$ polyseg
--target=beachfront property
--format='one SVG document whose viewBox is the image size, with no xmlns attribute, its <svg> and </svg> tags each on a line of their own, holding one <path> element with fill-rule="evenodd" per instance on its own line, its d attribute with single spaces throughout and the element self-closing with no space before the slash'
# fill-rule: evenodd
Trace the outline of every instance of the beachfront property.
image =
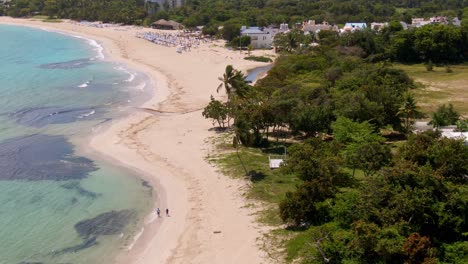
<svg viewBox="0 0 468 264">
<path fill-rule="evenodd" d="M 367 28 L 367 24 L 365 23 L 360 22 L 356 23 L 351 23 L 349 22 L 345 24 L 345 25 L 341 30 L 342 34 L 344 32 L 353 32 L 357 30 L 363 30 Z"/>
<path fill-rule="evenodd" d="M 451 24 L 457 27 L 461 27 L 461 21 L 462 20 L 458 19 L 458 17 L 453 18 L 450 22 L 450 24 Z"/>
<path fill-rule="evenodd" d="M 315 20 L 307 20 L 309 21 L 304 21 L 302 24 L 302 31 L 305 33 L 313 32 L 316 33 L 320 32 L 322 30 L 328 30 L 335 31 L 339 31 L 339 28 L 335 25 L 330 25 L 327 21 L 323 21 L 322 24 L 316 24 Z"/>
<path fill-rule="evenodd" d="M 263 29 L 259 27 L 250 27 L 242 26 L 240 34 L 242 36 L 249 36 L 251 40 L 251 44 L 255 49 L 266 48 L 270 48 L 272 44 L 273 40 L 273 36 L 269 32 L 263 31 Z"/>
<path fill-rule="evenodd" d="M 288 24 L 281 24 L 279 28 L 274 27 L 272 26 L 263 28 L 259 27 L 250 27 L 242 26 L 240 32 L 240 36 L 249 36 L 251 39 L 251 44 L 254 49 L 271 48 L 273 43 L 274 38 L 277 33 L 283 33 L 289 31 Z"/>
<path fill-rule="evenodd" d="M 422 18 L 413 18 L 412 20 L 411 27 L 419 28 L 420 27 L 431 24 L 437 24 L 448 25 L 461 26 L 461 20 L 460 20 L 456 17 L 450 20 L 445 16 L 435 16 L 428 19 Z"/>
<path fill-rule="evenodd" d="M 400 21 L 401 27 L 402 25 L 403 30 L 407 30 L 409 27 L 409 26 L 406 22 L 402 21 Z"/>
<path fill-rule="evenodd" d="M 384 23 L 372 22 L 370 26 L 371 29 L 375 31 L 380 31 L 387 26 L 388 26 L 388 23 L 386 22 Z"/>
<path fill-rule="evenodd" d="M 170 20 L 168 21 L 164 19 L 160 19 L 151 24 L 151 27 L 155 29 L 170 30 L 177 30 L 182 28 L 182 25 L 179 23 L 175 21 Z"/>
<path fill-rule="evenodd" d="M 425 25 L 431 24 L 431 21 L 429 20 L 424 19 L 426 18 L 412 18 L 411 27 L 415 27 L 417 28 L 421 27 Z"/>
</svg>

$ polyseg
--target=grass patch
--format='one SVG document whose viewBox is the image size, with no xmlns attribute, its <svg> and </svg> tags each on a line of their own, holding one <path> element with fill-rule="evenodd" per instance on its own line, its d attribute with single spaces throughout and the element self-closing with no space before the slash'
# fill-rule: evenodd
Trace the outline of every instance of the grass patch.
<svg viewBox="0 0 468 264">
<path fill-rule="evenodd" d="M 31 19 L 40 20 L 43 22 L 57 23 L 61 23 L 62 21 L 61 19 L 57 18 L 52 18 L 48 16 L 44 15 L 34 15 L 36 16 L 31 17 Z"/>
<path fill-rule="evenodd" d="M 243 59 L 248 60 L 260 62 L 266 62 L 264 63 L 272 62 L 272 59 L 268 57 L 264 56 L 248 56 Z"/>
<path fill-rule="evenodd" d="M 286 251 L 287 255 L 286 260 L 289 262 L 296 260 L 302 256 L 305 256 L 312 251 L 316 251 L 315 250 L 310 242 L 311 229 L 304 231 L 285 231 L 290 234 L 285 234 L 293 237 L 286 242 Z"/>
<path fill-rule="evenodd" d="M 50 17 L 46 15 L 37 15 L 30 17 L 33 19 L 37 19 L 42 20 L 47 19 Z"/>
<path fill-rule="evenodd" d="M 263 205 L 257 216 L 259 222 L 272 226 L 278 226 L 282 224 L 279 214 L 278 204 L 285 196 L 286 192 L 295 190 L 296 184 L 301 183 L 299 179 L 293 175 L 285 174 L 278 169 L 273 170 L 269 168 L 269 163 L 268 159 L 269 155 L 283 154 L 284 150 L 283 146 L 262 149 L 239 146 L 239 151 L 237 155 L 236 150 L 232 145 L 232 131 L 227 131 L 218 135 L 212 139 L 212 143 L 217 147 L 218 153 L 214 155 L 209 155 L 207 159 L 218 167 L 222 173 L 234 178 L 241 178 L 246 179 L 249 183 L 249 187 L 246 191 L 246 197 L 259 202 Z M 244 170 L 244 166 L 247 172 Z"/>
<path fill-rule="evenodd" d="M 420 107 L 423 112 L 429 114 L 435 111 L 439 105 L 451 103 L 453 104 L 455 108 L 461 115 L 468 116 L 468 104 L 466 103 L 468 100 L 468 64 L 450 65 L 451 72 L 447 72 L 447 67 L 443 65 L 439 67 L 434 67 L 432 71 L 427 71 L 424 64 L 413 64 L 409 65 L 405 64 L 396 64 L 394 68 L 402 69 L 417 82 L 417 87 L 414 91 Z"/>
<path fill-rule="evenodd" d="M 42 20 L 42 22 L 55 23 L 61 23 L 62 21 L 61 19 L 49 18 Z"/>
<path fill-rule="evenodd" d="M 278 204 L 282 199 L 287 191 L 293 191 L 299 180 L 294 176 L 281 173 L 281 170 L 272 170 L 269 168 L 268 155 L 264 153 L 259 149 L 241 147 L 239 151 L 239 157 L 236 153 L 234 149 L 229 153 L 221 155 L 216 162 L 224 173 L 233 177 L 239 178 L 242 177 L 248 179 L 251 183 L 251 187 L 247 195 L 248 198 L 259 200 L 263 202 Z M 248 173 L 246 174 L 242 164 L 243 162 Z"/>
</svg>

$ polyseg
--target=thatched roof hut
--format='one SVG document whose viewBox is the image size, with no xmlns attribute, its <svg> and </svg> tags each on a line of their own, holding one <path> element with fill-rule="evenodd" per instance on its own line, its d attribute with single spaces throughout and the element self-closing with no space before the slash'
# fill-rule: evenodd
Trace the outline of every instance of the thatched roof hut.
<svg viewBox="0 0 468 264">
<path fill-rule="evenodd" d="M 160 19 L 160 20 L 155 21 L 151 26 L 156 29 L 171 30 L 177 30 L 182 28 L 182 26 L 180 23 L 170 20 L 168 21 L 164 19 Z"/>
</svg>

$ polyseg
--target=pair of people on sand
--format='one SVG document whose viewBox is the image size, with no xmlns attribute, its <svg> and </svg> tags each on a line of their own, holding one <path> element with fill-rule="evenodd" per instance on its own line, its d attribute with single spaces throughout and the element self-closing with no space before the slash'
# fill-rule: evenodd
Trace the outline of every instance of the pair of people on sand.
<svg viewBox="0 0 468 264">
<path fill-rule="evenodd" d="M 160 217 L 160 213 L 161 213 L 159 208 L 158 207 L 156 211 L 158 216 L 159 217 Z M 166 208 L 166 216 L 169 216 L 169 210 L 170 209 Z"/>
</svg>

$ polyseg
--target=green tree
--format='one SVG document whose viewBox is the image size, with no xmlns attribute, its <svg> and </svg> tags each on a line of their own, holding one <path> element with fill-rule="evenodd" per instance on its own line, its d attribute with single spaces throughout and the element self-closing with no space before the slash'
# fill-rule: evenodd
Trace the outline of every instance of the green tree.
<svg viewBox="0 0 468 264">
<path fill-rule="evenodd" d="M 381 144 L 384 140 L 384 138 L 375 133 L 373 126 L 367 122 L 355 122 L 350 119 L 342 117 L 339 117 L 332 125 L 335 140 L 345 145 L 342 154 L 346 162 L 353 170 L 353 176 L 354 176 L 356 168 L 363 170 L 366 176 L 370 176 L 371 175 L 385 165 L 389 164 L 391 156 L 389 148 Z"/>
<path fill-rule="evenodd" d="M 240 36 L 236 37 L 232 40 L 228 44 L 234 48 L 240 48 L 244 47 L 245 48 L 249 46 L 251 42 L 251 40 L 250 36 Z"/>
<path fill-rule="evenodd" d="M 240 30 L 241 26 L 238 23 L 230 21 L 231 22 L 226 22 L 223 26 L 221 32 L 223 39 L 227 40 L 229 42 L 233 40 L 235 38 L 239 36 L 240 36 Z"/>
<path fill-rule="evenodd" d="M 421 113 L 418 108 L 416 101 L 412 93 L 405 93 L 404 95 L 403 104 L 400 108 L 397 114 L 402 117 L 403 117 L 405 121 L 404 124 L 404 128 L 407 133 L 410 132 L 412 124 L 411 119 L 413 119 L 421 115 Z"/>
<path fill-rule="evenodd" d="M 51 17 L 52 17 L 57 15 L 58 9 L 57 0 L 45 0 L 44 5 L 43 13 L 48 16 Z"/>
<path fill-rule="evenodd" d="M 209 118 L 213 119 L 213 125 L 217 122 L 219 127 L 223 127 L 223 129 L 226 125 L 229 126 L 229 121 L 230 119 L 228 106 L 217 100 L 216 101 L 212 95 L 210 101 L 210 102 L 204 109 L 202 113 L 202 114 L 205 118 Z"/>
<path fill-rule="evenodd" d="M 384 166 L 389 164 L 391 159 L 391 155 L 389 147 L 378 142 L 363 142 L 361 143 L 352 143 L 346 146 L 344 152 L 345 160 L 353 169 L 353 177 L 354 175 L 354 169 L 356 168 L 360 169 L 364 172 L 365 176 L 370 176 L 380 169 Z"/>
<path fill-rule="evenodd" d="M 332 127 L 335 140 L 343 144 L 357 143 L 378 142 L 383 141 L 383 138 L 375 133 L 375 129 L 373 125 L 366 121 L 361 123 L 352 121 L 351 119 L 343 117 L 339 117 L 336 121 L 332 123 L 331 127 Z"/>
<path fill-rule="evenodd" d="M 431 61 L 435 63 L 444 62 L 456 62 L 461 60 L 462 38 L 460 29 L 453 26 L 437 25 L 426 25 L 426 26 L 419 28 L 414 31 L 414 47 L 416 52 L 420 54 L 420 58 L 424 61 Z"/>
<path fill-rule="evenodd" d="M 234 69 L 232 65 L 228 65 L 225 70 L 223 76 L 218 78 L 222 83 L 218 86 L 217 90 L 218 94 L 223 87 L 228 97 L 229 101 L 236 97 L 241 98 L 245 97 L 247 90 L 247 85 L 244 74 L 241 71 Z"/>
<path fill-rule="evenodd" d="M 443 105 L 439 106 L 436 112 L 433 113 L 431 121 L 428 123 L 430 124 L 437 128 L 439 127 L 451 125 L 456 125 L 456 124 L 459 119 L 459 113 L 455 111 L 452 104 L 449 104 L 447 107 L 444 103 Z"/>
</svg>

